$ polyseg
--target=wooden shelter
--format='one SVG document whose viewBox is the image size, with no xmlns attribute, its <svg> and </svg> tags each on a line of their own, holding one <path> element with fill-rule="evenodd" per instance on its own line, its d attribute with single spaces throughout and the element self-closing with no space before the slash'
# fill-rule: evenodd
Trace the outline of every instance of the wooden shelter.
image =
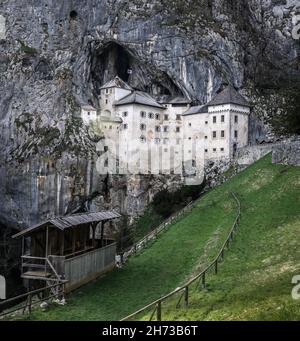
<svg viewBox="0 0 300 341">
<path fill-rule="evenodd" d="M 117 212 L 111 211 L 103 211 L 105 212 L 86 213 L 54 218 L 47 221 L 26 229 L 14 235 L 13 238 L 22 238 L 22 278 L 29 280 L 43 280 L 50 283 L 62 281 L 66 281 L 65 290 L 70 291 L 95 278 L 114 267 L 115 263 L 116 245 L 115 241 L 105 235 L 105 228 L 113 219 L 117 219 L 121 217 Z"/>
</svg>

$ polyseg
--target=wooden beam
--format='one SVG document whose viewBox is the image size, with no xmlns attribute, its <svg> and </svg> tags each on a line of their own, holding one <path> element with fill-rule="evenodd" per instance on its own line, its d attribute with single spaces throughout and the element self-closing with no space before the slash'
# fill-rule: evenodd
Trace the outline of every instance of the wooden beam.
<svg viewBox="0 0 300 341">
<path fill-rule="evenodd" d="M 49 235 L 49 228 L 47 224 L 46 231 L 46 243 L 45 256 L 47 259 L 48 255 L 48 249 Z"/>
<path fill-rule="evenodd" d="M 65 238 L 64 231 L 59 231 L 60 236 L 59 240 L 60 238 L 60 253 L 62 257 L 64 254 L 64 240 Z"/>
<path fill-rule="evenodd" d="M 96 224 L 94 223 L 92 223 L 91 227 L 92 225 L 92 246 L 95 247 L 95 234 Z"/>
<path fill-rule="evenodd" d="M 75 251 L 76 246 L 75 243 L 76 242 L 75 237 L 75 228 L 73 228 L 72 231 L 72 253 L 76 252 Z"/>
<path fill-rule="evenodd" d="M 101 248 L 103 246 L 103 242 L 104 232 L 104 222 L 99 223 L 101 224 L 101 239 L 100 237 L 101 243 Z"/>
</svg>

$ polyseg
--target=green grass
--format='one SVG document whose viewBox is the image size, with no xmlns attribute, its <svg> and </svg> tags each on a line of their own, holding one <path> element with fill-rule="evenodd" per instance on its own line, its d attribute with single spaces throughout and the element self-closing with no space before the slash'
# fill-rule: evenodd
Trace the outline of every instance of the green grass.
<svg viewBox="0 0 300 341">
<path fill-rule="evenodd" d="M 292 319 L 300 319 L 299 302 L 291 300 L 292 275 L 300 273 L 300 226 L 300 167 L 288 167 L 280 165 L 272 165 L 270 154 L 224 184 L 210 191 L 197 201 L 193 211 L 175 223 L 150 246 L 137 256 L 133 258 L 121 269 L 117 269 L 95 282 L 80 288 L 67 298 L 67 305 L 63 307 L 54 306 L 46 312 L 36 308 L 30 318 L 34 320 L 114 320 L 119 319 L 149 303 L 179 286 L 213 259 L 228 233 L 236 214 L 234 201 L 229 194 L 230 190 L 239 193 L 242 206 L 242 218 L 239 230 L 230 250 L 226 253 L 225 262 L 221 264 L 218 276 L 212 275 L 208 277 L 208 287 L 204 291 L 192 288 L 189 309 L 175 309 L 175 298 L 163 304 L 162 319 L 189 320 Z"/>
<path fill-rule="evenodd" d="M 291 294 L 292 286 L 291 281 L 293 276 L 300 273 L 300 167 L 288 167 L 280 165 L 271 165 L 269 155 L 262 160 L 258 162 L 222 186 L 215 192 L 226 191 L 230 188 L 240 193 L 242 208 L 242 218 L 239 231 L 231 248 L 228 252 L 217 276 L 212 275 L 208 277 L 208 288 L 204 290 L 195 289 L 191 294 L 189 308 L 174 309 L 176 303 L 175 299 L 168 301 L 163 308 L 163 319 L 168 320 L 300 320 L 300 302 L 292 299 Z"/>
<path fill-rule="evenodd" d="M 191 213 L 175 222 L 168 230 L 164 232 L 147 248 L 129 261 L 122 269 L 117 269 L 95 282 L 82 287 L 67 297 L 67 306 L 53 306 L 48 311 L 44 312 L 40 309 L 35 309 L 28 319 L 37 320 L 115 320 L 119 319 L 172 290 L 183 282 L 188 275 L 199 265 L 201 255 L 205 253 L 204 263 L 213 258 L 217 250 L 221 245 L 233 222 L 236 214 L 234 199 L 227 193 L 223 193 L 225 200 L 215 199 L 212 191 L 211 194 L 203 196 Z"/>
<path fill-rule="evenodd" d="M 136 242 L 140 240 L 146 235 L 151 232 L 154 228 L 161 224 L 164 220 L 162 216 L 155 212 L 151 204 L 148 209 L 145 212 L 137 221 L 134 225 L 134 241 Z"/>
</svg>

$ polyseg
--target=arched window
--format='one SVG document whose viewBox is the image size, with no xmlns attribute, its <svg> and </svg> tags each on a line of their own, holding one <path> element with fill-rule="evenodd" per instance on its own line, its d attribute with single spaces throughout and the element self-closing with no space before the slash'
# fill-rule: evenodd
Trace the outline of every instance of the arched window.
<svg viewBox="0 0 300 341">
<path fill-rule="evenodd" d="M 146 137 L 142 135 L 140 138 L 140 141 L 143 143 L 147 142 L 146 141 Z"/>
<path fill-rule="evenodd" d="M 147 117 L 146 116 L 146 112 L 142 111 L 140 113 L 140 117 L 143 118 Z"/>
<path fill-rule="evenodd" d="M 155 118 L 154 117 L 154 115 L 151 111 L 149 114 L 148 112 L 148 117 L 151 119 Z"/>
<path fill-rule="evenodd" d="M 140 129 L 144 131 L 145 129 L 146 131 L 146 125 L 144 124 L 140 124 Z"/>
<path fill-rule="evenodd" d="M 155 129 L 156 132 L 160 132 L 161 131 L 161 127 L 160 126 L 156 126 Z"/>
</svg>

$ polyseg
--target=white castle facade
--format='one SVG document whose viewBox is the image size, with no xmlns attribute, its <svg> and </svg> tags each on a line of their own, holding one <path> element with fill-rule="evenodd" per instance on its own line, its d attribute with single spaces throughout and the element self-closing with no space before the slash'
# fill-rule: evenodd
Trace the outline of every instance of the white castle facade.
<svg viewBox="0 0 300 341">
<path fill-rule="evenodd" d="M 126 83 L 116 76 L 116 78 L 102 86 L 99 101 L 99 109 L 84 105 L 80 108 L 84 124 L 96 124 L 104 134 L 106 140 L 110 140 L 116 142 L 120 160 L 125 160 L 133 157 L 128 155 L 128 150 L 135 148 L 140 149 L 140 159 L 147 169 L 152 161 L 151 169 L 169 169 L 173 170 L 182 166 L 182 161 L 190 163 L 192 167 L 197 168 L 204 162 L 208 160 L 232 158 L 237 148 L 248 146 L 248 123 L 250 111 L 250 104 L 230 85 L 221 92 L 211 101 L 205 105 L 199 106 L 191 106 L 190 101 L 184 98 L 175 98 L 163 101 L 158 101 L 145 92 L 134 90 Z M 151 146 L 153 155 L 149 158 L 146 147 Z M 184 153 L 184 160 L 181 159 Z"/>
</svg>

